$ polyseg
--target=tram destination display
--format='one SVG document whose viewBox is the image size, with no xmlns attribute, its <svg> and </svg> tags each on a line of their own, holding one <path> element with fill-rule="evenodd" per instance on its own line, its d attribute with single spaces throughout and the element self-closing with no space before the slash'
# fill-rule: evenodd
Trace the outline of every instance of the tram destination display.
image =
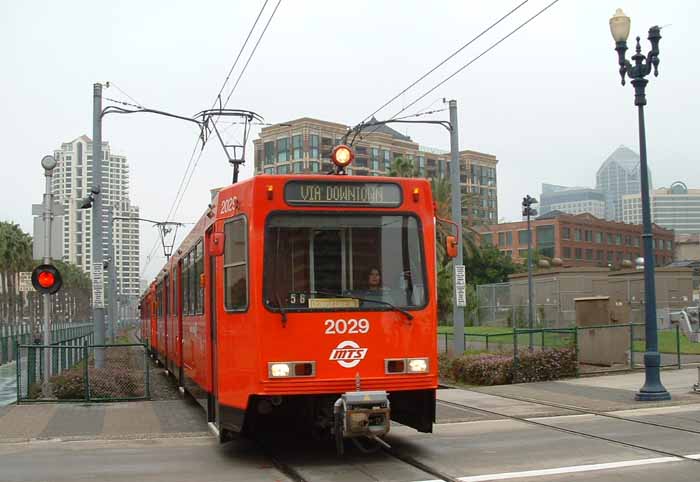
<svg viewBox="0 0 700 482">
<path fill-rule="evenodd" d="M 401 205 L 402 196 L 400 187 L 396 184 L 390 183 L 356 182 L 298 181 L 291 181 L 286 184 L 284 194 L 286 202 L 291 205 L 325 205 L 348 206 L 383 207 L 397 207 Z"/>
</svg>

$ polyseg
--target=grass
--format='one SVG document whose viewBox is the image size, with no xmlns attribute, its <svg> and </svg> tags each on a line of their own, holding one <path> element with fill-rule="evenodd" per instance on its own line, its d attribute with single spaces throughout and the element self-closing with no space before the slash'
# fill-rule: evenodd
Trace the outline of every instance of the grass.
<svg viewBox="0 0 700 482">
<path fill-rule="evenodd" d="M 513 329 L 506 327 L 496 327 L 481 326 L 477 327 L 465 327 L 466 342 L 481 342 L 485 345 L 488 336 L 489 347 L 506 345 L 511 347 L 513 343 Z M 559 347 L 570 346 L 573 342 L 573 333 L 561 332 L 563 333 L 551 332 L 544 332 L 544 347 Z M 529 333 L 519 333 L 517 336 L 517 342 L 519 346 L 528 346 L 530 337 Z M 533 332 L 533 344 L 537 346 L 543 346 L 542 332 Z M 438 334 L 452 335 L 453 331 L 453 326 L 438 326 Z"/>
<path fill-rule="evenodd" d="M 676 329 L 668 331 L 660 331 L 658 335 L 659 353 L 671 353 L 675 354 L 677 352 L 676 337 Z M 680 333 L 680 354 L 700 354 L 700 343 L 693 343 L 682 333 Z M 633 352 L 645 352 L 645 343 L 642 339 L 633 343 Z"/>
</svg>

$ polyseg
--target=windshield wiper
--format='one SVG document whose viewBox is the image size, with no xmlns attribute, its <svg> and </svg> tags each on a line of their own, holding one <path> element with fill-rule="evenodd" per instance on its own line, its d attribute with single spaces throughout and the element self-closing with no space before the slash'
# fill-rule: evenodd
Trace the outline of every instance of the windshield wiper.
<svg viewBox="0 0 700 482">
<path fill-rule="evenodd" d="M 366 298 L 360 297 L 353 294 L 345 294 L 337 292 L 321 290 L 313 291 L 312 290 L 311 294 L 320 294 L 330 296 L 337 296 L 347 298 L 357 299 L 359 301 L 381 304 L 391 307 L 392 309 L 401 313 L 406 316 L 409 320 L 413 320 L 413 315 L 407 311 L 400 308 L 391 303 L 386 301 Z"/>
<path fill-rule="evenodd" d="M 284 308 L 280 298 L 279 294 L 276 290 L 275 293 L 274 293 L 281 316 L 281 320 L 283 328 L 285 328 L 287 320 L 286 309 Z"/>
</svg>

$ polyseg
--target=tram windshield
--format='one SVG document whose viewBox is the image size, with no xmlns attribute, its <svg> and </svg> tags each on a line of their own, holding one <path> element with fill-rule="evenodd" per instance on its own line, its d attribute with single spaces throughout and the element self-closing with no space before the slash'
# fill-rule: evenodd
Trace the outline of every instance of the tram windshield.
<svg viewBox="0 0 700 482">
<path fill-rule="evenodd" d="M 334 309 L 388 310 L 394 307 L 410 309 L 424 306 L 427 301 L 423 247 L 418 219 L 413 215 L 337 214 L 282 213 L 271 215 L 266 226 L 265 239 L 264 284 L 264 301 L 270 308 L 287 310 Z"/>
</svg>

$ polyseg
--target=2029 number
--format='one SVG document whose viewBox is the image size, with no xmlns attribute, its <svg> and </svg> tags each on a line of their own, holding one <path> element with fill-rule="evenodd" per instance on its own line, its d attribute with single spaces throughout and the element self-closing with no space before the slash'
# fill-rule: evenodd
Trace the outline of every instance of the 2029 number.
<svg viewBox="0 0 700 482">
<path fill-rule="evenodd" d="M 359 333 L 364 334 L 369 332 L 370 328 L 370 322 L 366 319 L 363 318 L 358 320 L 354 319 L 347 320 L 341 319 L 334 320 L 330 319 L 326 320 L 324 324 L 326 327 L 325 334 L 357 334 Z"/>
</svg>

